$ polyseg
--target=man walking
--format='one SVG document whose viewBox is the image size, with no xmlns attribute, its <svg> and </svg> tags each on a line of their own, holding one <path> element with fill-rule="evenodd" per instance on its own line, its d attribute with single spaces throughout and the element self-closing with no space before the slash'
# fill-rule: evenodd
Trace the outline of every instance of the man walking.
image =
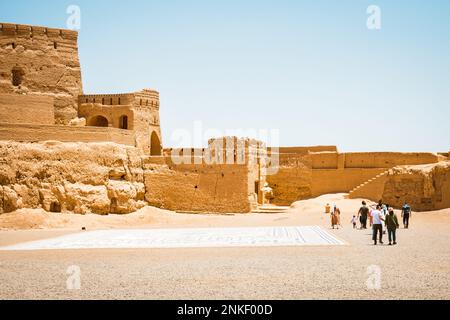
<svg viewBox="0 0 450 320">
<path fill-rule="evenodd" d="M 369 209 L 367 206 L 365 201 L 362 201 L 362 206 L 359 210 L 358 214 L 359 220 L 360 218 L 361 229 L 367 229 L 367 221 L 369 210 Z"/>
<path fill-rule="evenodd" d="M 402 208 L 401 216 L 403 219 L 403 224 L 405 229 L 408 229 L 409 225 L 409 221 L 411 214 L 411 207 L 407 204 L 409 203 L 405 202 Z"/>
<path fill-rule="evenodd" d="M 396 238 L 396 231 L 399 227 L 399 225 L 397 217 L 394 212 L 393 208 L 389 208 L 388 213 L 386 217 L 385 223 L 387 228 L 389 241 L 389 245 L 392 245 L 392 241 L 393 241 L 393 245 L 397 245 Z"/>
<path fill-rule="evenodd" d="M 384 219 L 380 210 L 381 210 L 381 206 L 377 205 L 375 210 L 372 210 L 370 214 L 372 218 L 373 224 L 372 222 L 373 233 L 373 237 L 374 245 L 377 245 L 377 233 L 379 233 L 379 240 L 380 244 L 383 244 L 382 239 L 383 232 L 382 231 L 382 221 L 384 221 Z"/>
</svg>

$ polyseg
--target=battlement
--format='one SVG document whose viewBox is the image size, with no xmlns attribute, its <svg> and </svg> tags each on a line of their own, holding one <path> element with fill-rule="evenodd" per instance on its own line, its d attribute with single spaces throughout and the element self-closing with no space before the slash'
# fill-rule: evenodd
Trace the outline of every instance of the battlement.
<svg viewBox="0 0 450 320">
<path fill-rule="evenodd" d="M 65 29 L 50 28 L 46 27 L 19 24 L 5 23 L 0 23 L 0 35 L 4 36 L 8 36 L 15 37 L 17 36 L 33 38 L 35 36 L 47 36 L 48 38 L 55 39 L 60 38 L 70 40 L 78 40 L 78 32 L 73 30 Z"/>
<path fill-rule="evenodd" d="M 90 104 L 113 105 L 129 105 L 133 103 L 134 99 L 134 95 L 129 93 L 122 94 L 99 94 L 81 95 L 78 97 L 78 101 L 79 105 L 86 104 Z"/>
<path fill-rule="evenodd" d="M 79 105 L 86 104 L 116 105 L 127 105 L 140 106 L 159 107 L 159 92 L 149 89 L 145 89 L 135 93 L 106 94 L 83 94 L 78 97 L 78 101 Z"/>
<path fill-rule="evenodd" d="M 141 97 L 154 98 L 158 98 L 159 100 L 159 92 L 153 89 L 144 89 L 138 92 L 134 93 L 135 96 Z"/>
</svg>

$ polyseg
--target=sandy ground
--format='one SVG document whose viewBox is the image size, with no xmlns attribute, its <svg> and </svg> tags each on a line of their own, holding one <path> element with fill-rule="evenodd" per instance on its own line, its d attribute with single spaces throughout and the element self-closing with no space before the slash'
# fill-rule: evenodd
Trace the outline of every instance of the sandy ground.
<svg viewBox="0 0 450 320">
<path fill-rule="evenodd" d="M 0 299 L 7 299 L 450 299 L 450 209 L 433 212 L 413 213 L 410 230 L 398 230 L 398 246 L 379 245 L 373 247 L 369 230 L 354 230 L 349 222 L 360 206 L 360 200 L 348 200 L 342 194 L 323 196 L 315 199 L 297 202 L 287 213 L 271 214 L 219 215 L 203 215 L 181 214 L 148 207 L 130 215 L 122 216 L 112 215 L 108 216 L 60 214 L 51 214 L 36 210 L 25 210 L 9 214 L 0 215 L 0 246 L 38 239 L 43 239 L 80 231 L 83 226 L 89 230 L 115 228 L 154 228 L 319 225 L 349 243 L 345 246 L 331 247 L 191 248 L 187 249 L 136 249 L 0 252 Z M 343 229 L 335 230 L 330 228 L 328 215 L 324 214 L 325 203 L 336 203 L 341 208 Z M 67 269 L 73 265 L 79 266 L 81 271 L 81 290 L 68 290 L 66 284 L 68 278 Z M 367 271 L 380 269 L 380 288 L 369 289 L 366 282 L 376 283 L 377 275 Z"/>
</svg>

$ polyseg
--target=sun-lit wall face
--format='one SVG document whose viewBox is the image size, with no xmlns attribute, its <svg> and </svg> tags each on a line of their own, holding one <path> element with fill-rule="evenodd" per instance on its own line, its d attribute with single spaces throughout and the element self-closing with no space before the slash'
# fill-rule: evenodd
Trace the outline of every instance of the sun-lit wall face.
<svg viewBox="0 0 450 320">
<path fill-rule="evenodd" d="M 36 95 L 44 95 L 54 98 L 54 122 L 58 124 L 66 124 L 77 116 L 77 96 L 82 93 L 81 70 L 78 56 L 77 31 L 16 24 L 0 23 L 0 93 Z"/>
</svg>

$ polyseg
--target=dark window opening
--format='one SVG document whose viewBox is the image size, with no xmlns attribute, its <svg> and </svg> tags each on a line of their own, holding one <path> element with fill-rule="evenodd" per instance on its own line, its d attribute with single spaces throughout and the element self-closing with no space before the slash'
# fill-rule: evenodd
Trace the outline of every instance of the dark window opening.
<svg viewBox="0 0 450 320">
<path fill-rule="evenodd" d="M 113 105 L 113 100 L 114 99 L 110 98 L 110 105 Z"/>
<path fill-rule="evenodd" d="M 23 78 L 23 73 L 22 69 L 18 68 L 14 68 L 12 71 L 12 85 L 15 86 L 20 86 L 22 82 Z"/>
<path fill-rule="evenodd" d="M 122 129 L 128 129 L 128 116 L 121 116 L 119 120 L 119 128 Z"/>
<path fill-rule="evenodd" d="M 16 44 L 14 43 L 12 43 L 12 48 L 15 49 L 16 48 Z"/>
<path fill-rule="evenodd" d="M 60 213 L 61 211 L 61 204 L 60 206 L 59 202 L 53 201 L 50 205 L 50 212 L 56 213 Z"/>
<path fill-rule="evenodd" d="M 102 105 L 105 105 L 105 98 L 102 98 Z"/>
<path fill-rule="evenodd" d="M 260 183 L 259 181 L 255 181 L 254 184 L 255 189 L 255 193 L 257 194 L 259 193 Z"/>
<path fill-rule="evenodd" d="M 57 42 L 54 42 L 53 44 L 55 50 L 56 48 L 57 50 L 58 46 Z"/>
<path fill-rule="evenodd" d="M 121 105 L 121 98 L 118 98 L 118 105 Z"/>
</svg>

